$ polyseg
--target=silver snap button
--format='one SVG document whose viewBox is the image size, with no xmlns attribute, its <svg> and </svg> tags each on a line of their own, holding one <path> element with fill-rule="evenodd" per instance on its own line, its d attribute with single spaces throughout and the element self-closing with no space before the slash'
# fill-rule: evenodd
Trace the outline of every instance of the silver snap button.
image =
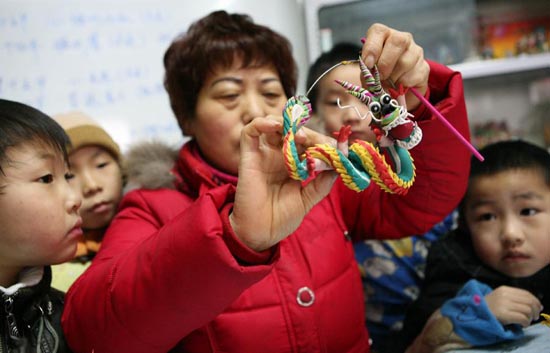
<svg viewBox="0 0 550 353">
<path fill-rule="evenodd" d="M 305 307 L 309 307 L 310 306 L 314 303 L 315 299 L 315 295 L 314 293 L 310 288 L 306 287 L 303 287 L 298 290 L 296 299 L 298 304 L 301 306 Z"/>
</svg>

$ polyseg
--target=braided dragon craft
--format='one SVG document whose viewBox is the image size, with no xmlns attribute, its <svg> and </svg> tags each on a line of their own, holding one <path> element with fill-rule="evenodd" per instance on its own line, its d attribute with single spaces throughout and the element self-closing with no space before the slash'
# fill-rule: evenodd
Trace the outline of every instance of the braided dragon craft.
<svg viewBox="0 0 550 353">
<path fill-rule="evenodd" d="M 291 97 L 288 101 L 283 112 L 284 124 L 283 153 L 287 170 L 292 179 L 306 181 L 322 170 L 333 169 L 340 175 L 345 185 L 351 189 L 359 192 L 367 188 L 372 180 L 386 192 L 405 195 L 413 184 L 415 177 L 415 166 L 408 150 L 417 145 L 422 139 L 422 130 L 409 118 L 413 116 L 407 112 L 404 96 L 405 91 L 400 87 L 399 91 L 390 90 L 396 97 L 395 99 L 382 88 L 378 70 L 375 65 L 370 71 L 360 57 L 359 60 L 346 61 L 339 64 L 345 64 L 359 62 L 362 75 L 362 87 L 356 86 L 346 81 L 335 81 L 350 94 L 368 106 L 371 119 L 370 125 L 376 135 L 377 145 L 361 140 L 356 140 L 348 146 L 348 138 L 351 132 L 350 126 L 343 126 L 337 136 L 337 147 L 326 144 L 319 144 L 308 148 L 300 159 L 294 139 L 297 132 L 310 119 L 312 111 L 308 97 L 303 95 Z M 391 161 L 387 162 L 384 154 L 388 155 Z"/>
</svg>

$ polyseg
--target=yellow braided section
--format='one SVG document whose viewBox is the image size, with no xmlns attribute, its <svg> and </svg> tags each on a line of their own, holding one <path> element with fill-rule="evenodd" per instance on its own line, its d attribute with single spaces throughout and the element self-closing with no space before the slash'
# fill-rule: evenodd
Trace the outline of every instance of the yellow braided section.
<svg viewBox="0 0 550 353">
<path fill-rule="evenodd" d="M 292 146 L 294 139 L 294 135 L 291 130 L 290 130 L 285 137 L 283 145 L 283 150 L 285 157 L 285 162 L 287 165 L 287 169 L 289 173 L 291 178 L 295 180 L 300 180 L 300 177 L 297 171 L 298 171 L 297 161 L 293 158 L 290 146 Z"/>
<path fill-rule="evenodd" d="M 411 187 L 414 182 L 414 175 L 409 182 L 400 178 L 392 169 L 385 159 L 380 153 L 378 148 L 367 142 L 363 141 L 363 143 L 355 143 L 350 146 L 350 150 L 354 151 L 359 156 L 364 168 L 371 175 L 371 179 L 383 189 L 388 192 L 394 192 L 387 185 L 387 181 L 382 180 L 381 175 L 384 171 L 390 177 L 392 181 L 400 187 L 407 189 Z M 412 155 L 411 157 L 410 157 L 413 162 Z"/>
<path fill-rule="evenodd" d="M 380 154 L 379 149 L 375 147 L 369 143 L 365 143 L 365 146 L 355 143 L 348 148 L 359 156 L 363 167 L 368 173 L 371 177 L 371 180 L 380 186 L 384 191 L 388 192 L 392 192 L 390 188 L 383 182 L 374 162 L 375 159 L 382 163 L 383 166 L 392 173 L 391 168 Z"/>
</svg>

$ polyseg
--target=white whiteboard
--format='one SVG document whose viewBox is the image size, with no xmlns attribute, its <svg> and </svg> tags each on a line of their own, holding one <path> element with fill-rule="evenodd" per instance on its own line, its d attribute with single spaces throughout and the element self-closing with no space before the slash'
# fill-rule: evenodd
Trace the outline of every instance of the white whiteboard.
<svg viewBox="0 0 550 353">
<path fill-rule="evenodd" d="M 127 0 L 0 0 L 0 97 L 20 101 L 33 106 L 51 115 L 76 109 L 81 110 L 93 117 L 112 134 L 124 151 L 131 143 L 144 139 L 160 139 L 176 145 L 184 141 L 169 105 L 168 97 L 163 87 L 163 55 L 173 38 L 186 30 L 190 23 L 214 10 L 222 9 L 251 15 L 255 22 L 269 26 L 290 39 L 300 71 L 300 83 L 304 82 L 308 63 L 304 19 L 301 0 L 260 1 L 256 0 L 223 1 Z"/>
</svg>

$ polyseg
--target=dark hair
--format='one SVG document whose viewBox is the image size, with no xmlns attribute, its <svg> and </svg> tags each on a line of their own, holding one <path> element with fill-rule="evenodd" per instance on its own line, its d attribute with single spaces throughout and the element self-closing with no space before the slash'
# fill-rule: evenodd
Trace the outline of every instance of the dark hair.
<svg viewBox="0 0 550 353">
<path fill-rule="evenodd" d="M 32 107 L 18 102 L 0 99 L 0 174 L 5 175 L 2 166 L 9 161 L 7 154 L 7 149 L 29 142 L 34 142 L 43 143 L 62 153 L 66 162 L 68 160 L 66 147 L 70 143 L 67 135 L 61 126 L 51 118 L 42 112 Z"/>
<path fill-rule="evenodd" d="M 474 157 L 471 159 L 470 179 L 484 175 L 492 175 L 504 171 L 519 169 L 538 169 L 543 174 L 546 184 L 550 186 L 550 153 L 545 149 L 531 143 L 521 140 L 507 140 L 494 143 L 486 146 L 479 151 L 484 158 L 483 162 Z"/>
<path fill-rule="evenodd" d="M 260 66 L 272 64 L 279 74 L 285 94 L 289 97 L 295 94 L 297 79 L 297 66 L 292 55 L 291 43 L 283 36 L 264 26 L 255 24 L 249 16 L 242 14 L 229 14 L 224 11 L 215 11 L 195 22 L 190 26 L 187 32 L 179 36 L 171 43 L 164 56 L 165 75 L 164 84 L 169 96 L 172 109 L 178 121 L 180 128 L 184 131 L 183 122 L 194 117 L 198 93 L 208 75 L 218 68 L 228 68 L 232 66 L 235 59 L 242 59 L 242 67 Z"/>
<path fill-rule="evenodd" d="M 310 89 L 314 82 L 324 73 L 333 66 L 340 62 L 347 60 L 356 60 L 359 58 L 361 51 L 361 47 L 358 45 L 343 42 L 345 43 L 339 43 L 335 45 L 327 52 L 321 54 L 309 68 L 306 83 L 306 89 Z M 308 97 L 311 103 L 313 111 L 316 110 L 318 91 L 317 85 L 310 90 Z"/>
<path fill-rule="evenodd" d="M 481 176 L 490 176 L 501 172 L 513 170 L 536 170 L 540 172 L 544 179 L 546 184 L 550 187 L 550 153 L 546 150 L 534 144 L 521 140 L 507 140 L 490 144 L 481 149 L 479 152 L 484 157 L 484 161 L 480 161 L 476 158 L 472 156 L 469 178 L 470 184 L 473 178 Z M 468 190 L 459 207 L 460 219 L 461 226 L 464 226 L 464 207 L 468 194 Z"/>
</svg>

